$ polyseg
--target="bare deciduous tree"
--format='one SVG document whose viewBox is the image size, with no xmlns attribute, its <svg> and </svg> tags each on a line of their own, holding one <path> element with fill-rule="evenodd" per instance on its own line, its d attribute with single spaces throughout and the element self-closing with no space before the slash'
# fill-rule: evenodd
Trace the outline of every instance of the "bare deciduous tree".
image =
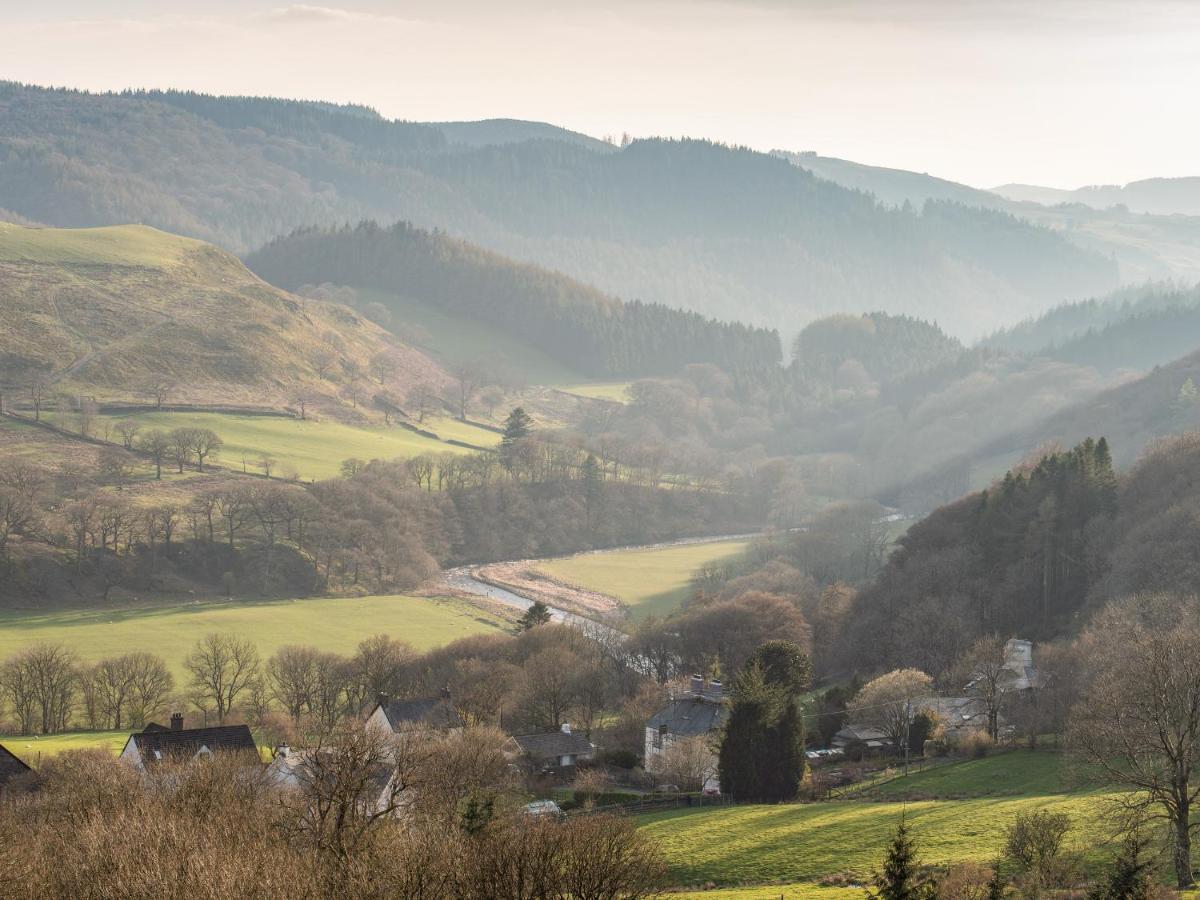
<svg viewBox="0 0 1200 900">
<path fill-rule="evenodd" d="M 1070 720 L 1069 744 L 1075 754 L 1113 783 L 1129 789 L 1113 800 L 1135 816 L 1149 812 L 1167 821 L 1172 840 L 1175 875 L 1180 890 L 1193 885 L 1191 850 L 1192 811 L 1200 791 L 1196 769 L 1200 761 L 1200 654 L 1200 604 L 1195 597 L 1143 596 L 1110 606 L 1097 617 L 1084 636 L 1087 684 Z"/>
<path fill-rule="evenodd" d="M 895 747 L 903 746 L 912 717 L 918 712 L 916 708 L 917 701 L 931 692 L 932 677 L 916 669 L 899 669 L 880 676 L 867 683 L 849 705 L 855 719 L 871 726 L 888 736 Z"/>
<path fill-rule="evenodd" d="M 197 699 L 212 703 L 219 722 L 223 722 L 238 700 L 259 676 L 260 661 L 257 649 L 251 642 L 231 634 L 213 632 L 202 638 L 185 661 L 185 667 L 191 675 L 191 687 Z"/>
</svg>

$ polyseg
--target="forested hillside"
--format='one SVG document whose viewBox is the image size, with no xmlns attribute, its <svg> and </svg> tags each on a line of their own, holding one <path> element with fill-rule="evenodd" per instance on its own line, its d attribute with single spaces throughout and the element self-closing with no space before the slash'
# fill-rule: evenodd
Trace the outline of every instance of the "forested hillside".
<svg viewBox="0 0 1200 900">
<path fill-rule="evenodd" d="M 988 346 L 1093 366 L 1105 372 L 1120 368 L 1148 369 L 1184 356 L 1200 346 L 1200 289 L 1179 287 L 1169 283 L 1157 283 L 1138 288 L 1125 289 L 1109 296 L 1055 307 L 1038 318 L 1023 322 L 988 337 L 982 343 Z"/>
<path fill-rule="evenodd" d="M 910 528 L 877 580 L 859 595 L 847 614 L 843 659 L 871 657 L 882 668 L 912 664 L 931 672 L 942 671 L 980 635 L 999 632 L 1044 641 L 1074 632 L 1089 612 L 1111 599 L 1151 590 L 1194 594 L 1200 586 L 1193 553 L 1186 549 L 1200 539 L 1195 512 L 1200 445 L 1193 434 L 1157 442 L 1125 478 L 1115 477 L 1106 440 L 1086 440 L 1071 450 L 1048 455 L 1034 465 L 1011 472 L 985 492 L 972 495 L 939 510 Z"/>
<path fill-rule="evenodd" d="M 140 221 L 244 252 L 299 227 L 371 218 L 441 228 L 506 255 L 556 268 L 619 296 L 687 308 L 712 316 L 791 330 L 825 314 L 880 309 L 936 320 L 953 335 L 974 335 L 1066 299 L 1104 292 L 1116 285 L 1117 268 L 1110 260 L 1005 214 L 939 202 L 919 209 L 885 209 L 866 195 L 832 184 L 773 156 L 696 141 L 639 140 L 620 150 L 554 138 L 475 146 L 453 143 L 441 126 L 386 121 L 364 108 L 246 98 L 214 98 L 174 92 L 101 95 L 9 85 L 0 86 L 0 206 L 32 220 L 71 226 Z"/>
<path fill-rule="evenodd" d="M 330 283 L 377 290 L 418 299 L 447 312 L 489 325 L 540 350 L 567 366 L 591 376 L 632 376 L 673 373 L 690 363 L 713 363 L 728 371 L 776 366 L 780 360 L 780 342 L 775 331 L 706 319 L 701 315 L 637 301 L 624 303 L 568 277 L 528 264 L 517 264 L 463 241 L 401 223 L 385 228 L 367 221 L 353 228 L 304 230 L 275 241 L 247 258 L 248 265 L 267 281 L 295 290 L 306 284 Z"/>
</svg>

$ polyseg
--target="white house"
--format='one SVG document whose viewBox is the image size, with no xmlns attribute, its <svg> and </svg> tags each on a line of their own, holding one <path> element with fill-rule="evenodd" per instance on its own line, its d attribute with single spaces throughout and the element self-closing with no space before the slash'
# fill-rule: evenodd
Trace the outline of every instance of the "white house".
<svg viewBox="0 0 1200 900">
<path fill-rule="evenodd" d="M 673 741 L 682 738 L 715 734 L 723 728 L 728 714 L 722 683 L 718 681 L 706 681 L 698 675 L 693 675 L 688 690 L 674 698 L 647 721 L 644 739 L 644 762 L 647 770 L 653 769 L 655 759 L 666 751 Z M 719 790 L 719 780 L 714 776 L 703 786 L 706 791 Z"/>
<path fill-rule="evenodd" d="M 152 723 L 140 733 L 130 734 L 119 758 L 143 773 L 149 770 L 157 763 L 167 761 L 186 762 L 218 752 L 252 754 L 258 759 L 258 749 L 248 726 L 244 724 L 192 729 L 183 729 L 183 716 L 177 713 L 172 716 L 170 728 Z"/>
</svg>

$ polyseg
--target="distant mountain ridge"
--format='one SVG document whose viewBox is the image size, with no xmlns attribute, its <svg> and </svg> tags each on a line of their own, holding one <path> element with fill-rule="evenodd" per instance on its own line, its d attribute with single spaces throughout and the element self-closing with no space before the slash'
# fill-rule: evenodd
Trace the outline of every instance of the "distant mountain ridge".
<svg viewBox="0 0 1200 900">
<path fill-rule="evenodd" d="M 1005 184 L 992 189 L 994 193 L 1015 201 L 1033 202 L 1044 205 L 1069 204 L 1081 204 L 1100 210 L 1120 205 L 1134 212 L 1158 215 L 1177 215 L 1200 216 L 1200 175 L 1171 178 L 1151 178 L 1120 185 L 1100 185 L 1086 186 L 1071 190 L 1023 184 Z"/>
<path fill-rule="evenodd" d="M 639 299 L 793 332 L 822 315 L 880 310 L 932 320 L 960 338 L 975 336 L 1064 300 L 1106 292 L 1117 285 L 1114 262 L 1015 217 L 945 202 L 910 210 L 894 209 L 765 154 L 696 141 L 645 140 L 619 149 L 534 123 L 426 124 L 386 120 L 364 107 L 168 92 L 101 94 L 0 83 L 0 206 L 31 220 L 67 227 L 139 221 L 245 253 L 297 228 L 371 219 L 437 228 L 509 257 L 558 270 L 626 300 Z"/>
</svg>

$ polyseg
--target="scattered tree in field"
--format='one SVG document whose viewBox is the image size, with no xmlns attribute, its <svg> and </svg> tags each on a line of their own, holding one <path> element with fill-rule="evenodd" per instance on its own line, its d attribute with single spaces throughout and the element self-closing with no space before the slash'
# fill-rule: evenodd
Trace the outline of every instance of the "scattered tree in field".
<svg viewBox="0 0 1200 900">
<path fill-rule="evenodd" d="M 127 450 L 132 450 L 138 435 L 141 430 L 141 426 L 138 422 L 126 419 L 117 422 L 114 427 L 118 434 L 121 436 L 123 445 Z"/>
<path fill-rule="evenodd" d="M 167 433 L 160 429 L 153 429 L 140 435 L 138 441 L 138 449 L 150 456 L 155 466 L 156 474 L 156 480 L 161 480 L 162 474 L 162 463 L 172 451 L 173 445 L 173 438 Z"/>
<path fill-rule="evenodd" d="M 390 351 L 380 351 L 369 360 L 369 371 L 378 381 L 381 386 L 395 376 L 398 366 L 394 357 Z"/>
<path fill-rule="evenodd" d="M 902 816 L 895 835 L 889 844 L 882 871 L 876 874 L 873 880 L 874 890 L 868 892 L 868 897 L 878 900 L 934 900 L 938 896 L 936 883 L 922 874 L 920 863 L 917 857 L 917 847 L 905 818 Z"/>
<path fill-rule="evenodd" d="M 479 401 L 487 411 L 488 418 L 493 418 L 497 407 L 504 402 L 505 394 L 504 389 L 496 385 L 490 385 L 482 389 L 479 395 Z"/>
<path fill-rule="evenodd" d="M 441 405 L 441 401 L 436 390 L 426 382 L 418 382 L 407 394 L 406 401 L 410 412 L 415 414 L 419 423 L 423 423 L 427 417 L 437 411 Z"/>
<path fill-rule="evenodd" d="M 137 460 L 126 451 L 112 447 L 105 447 L 96 459 L 100 477 L 117 485 L 118 489 L 123 489 L 137 468 Z"/>
<path fill-rule="evenodd" d="M 215 711 L 219 723 L 223 723 L 236 703 L 260 676 L 260 661 L 257 649 L 251 642 L 231 634 L 213 632 L 200 639 L 185 661 L 185 667 L 191 675 L 191 685 L 197 704 L 206 709 L 209 703 Z"/>
<path fill-rule="evenodd" d="M 35 422 L 40 422 L 41 413 L 46 401 L 51 385 L 50 381 L 44 374 L 35 374 L 29 379 L 28 388 L 30 403 L 34 411 Z"/>
<path fill-rule="evenodd" d="M 1191 831 L 1200 784 L 1196 769 L 1200 759 L 1200 654 L 1200 613 L 1196 599 L 1151 594 L 1112 604 L 1098 615 L 1082 639 L 1088 679 L 1069 723 L 1069 745 L 1077 756 L 1112 783 L 1128 789 L 1116 800 L 1129 812 L 1142 815 L 1154 810 L 1170 824 L 1173 864 L 1179 889 L 1192 886 Z"/>
<path fill-rule="evenodd" d="M 527 631 L 550 622 L 552 617 L 551 613 L 547 605 L 539 600 L 535 600 L 531 604 L 519 618 L 518 622 L 522 630 Z"/>
<path fill-rule="evenodd" d="M 453 392 L 454 404 L 458 411 L 458 419 L 466 421 L 468 406 L 485 380 L 482 370 L 475 364 L 468 362 L 462 362 L 453 367 L 452 372 L 454 379 Z"/>
<path fill-rule="evenodd" d="M 198 428 L 187 429 L 190 454 L 196 460 L 197 470 L 202 473 L 205 461 L 211 456 L 218 455 L 223 444 L 222 439 L 210 429 Z"/>
</svg>

